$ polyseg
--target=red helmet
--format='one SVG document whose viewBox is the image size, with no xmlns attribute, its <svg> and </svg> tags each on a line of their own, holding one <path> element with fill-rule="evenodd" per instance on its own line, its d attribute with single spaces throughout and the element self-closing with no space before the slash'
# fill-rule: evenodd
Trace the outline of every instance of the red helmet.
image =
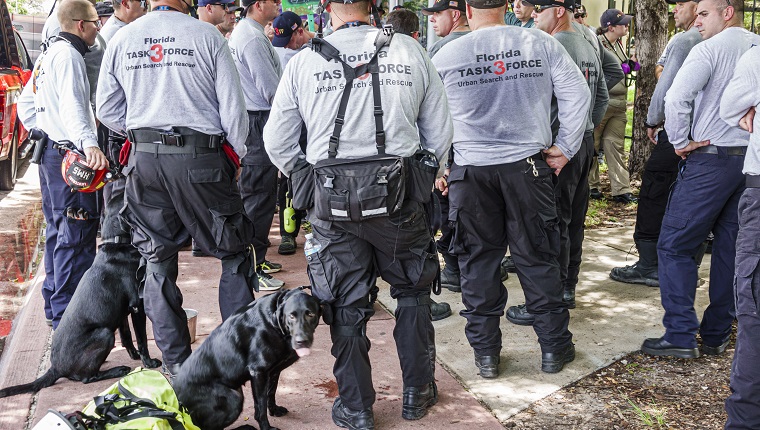
<svg viewBox="0 0 760 430">
<path fill-rule="evenodd" d="M 76 150 L 66 149 L 61 168 L 62 175 L 65 181 L 73 191 L 88 192 L 94 192 L 102 188 L 112 177 L 112 173 L 106 168 L 98 170 L 94 170 L 86 165 L 86 156 Z"/>
</svg>

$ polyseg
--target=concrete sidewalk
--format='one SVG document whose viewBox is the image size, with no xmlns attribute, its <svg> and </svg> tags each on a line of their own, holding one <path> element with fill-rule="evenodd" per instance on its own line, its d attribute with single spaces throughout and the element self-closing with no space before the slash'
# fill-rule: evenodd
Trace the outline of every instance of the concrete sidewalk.
<svg viewBox="0 0 760 430">
<path fill-rule="evenodd" d="M 454 316 L 435 323 L 439 366 L 435 369 L 441 399 L 424 419 L 411 423 L 400 418 L 402 381 L 392 334 L 394 323 L 391 311 L 396 305 L 389 297 L 387 284 L 380 282 L 381 292 L 376 316 L 368 324 L 377 401 L 374 408 L 377 429 L 400 429 L 423 428 L 438 429 L 503 428 L 501 423 L 533 402 L 639 348 L 645 337 L 661 336 L 661 311 L 658 289 L 616 283 L 608 278 L 610 268 L 637 260 L 626 251 L 632 246 L 632 228 L 593 230 L 587 234 L 577 308 L 571 311 L 571 326 L 577 347 L 577 359 L 557 375 L 540 373 L 540 350 L 532 328 L 515 326 L 503 319 L 502 328 L 504 343 L 500 378 L 486 381 L 477 375 L 472 352 L 464 336 L 465 320 L 456 313 L 463 308 L 460 295 L 446 291 L 435 299 L 449 302 L 454 310 Z M 329 329 L 323 324 L 318 327 L 313 353 L 283 372 L 278 392 L 278 403 L 291 411 L 286 417 L 270 419 L 273 426 L 285 429 L 318 429 L 335 428 L 330 417 L 330 408 L 337 392 L 332 370 Z M 44 321 L 38 274 L 11 333 L 0 363 L 0 387 L 30 382 L 49 368 L 48 351 L 51 331 Z M 30 429 L 50 408 L 70 413 L 81 408 L 114 380 L 86 385 L 64 379 L 35 395 L 21 395 L 0 400 L 0 429 Z M 180 253 L 179 285 L 183 292 L 185 307 L 199 310 L 196 348 L 220 321 L 217 303 L 217 287 L 220 271 L 220 262 L 213 258 L 193 258 L 188 251 Z M 276 253 L 279 237 L 276 223 L 272 230 L 268 259 L 283 264 L 284 268 L 276 277 L 285 281 L 287 289 L 307 284 L 306 265 L 302 252 L 303 236 L 299 237 L 299 248 L 294 256 L 281 256 Z M 122 365 L 138 366 L 118 344 L 103 367 Z M 516 275 L 512 274 L 505 283 L 510 295 L 508 306 L 522 303 L 523 297 Z M 246 401 L 242 415 L 233 428 L 243 424 L 254 424 L 250 387 L 245 387 Z M 701 313 L 707 302 L 705 287 L 698 289 L 697 311 Z M 160 357 L 158 349 L 151 343 L 152 355 Z M 706 261 L 702 268 L 702 275 L 710 267 Z"/>
</svg>

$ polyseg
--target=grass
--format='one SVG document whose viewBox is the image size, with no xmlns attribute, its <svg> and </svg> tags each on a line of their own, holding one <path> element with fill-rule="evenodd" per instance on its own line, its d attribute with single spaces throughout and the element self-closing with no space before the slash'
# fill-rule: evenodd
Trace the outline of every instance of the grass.
<svg viewBox="0 0 760 430">
<path fill-rule="evenodd" d="M 667 426 L 665 417 L 666 409 L 658 407 L 653 399 L 651 403 L 643 408 L 636 404 L 636 403 L 626 396 L 626 400 L 631 406 L 636 416 L 648 427 L 654 427 L 663 428 Z"/>
<path fill-rule="evenodd" d="M 606 211 L 608 203 L 605 199 L 599 200 L 590 199 L 585 223 L 586 227 L 593 227 L 601 225 L 605 221 L 607 220 Z"/>
</svg>

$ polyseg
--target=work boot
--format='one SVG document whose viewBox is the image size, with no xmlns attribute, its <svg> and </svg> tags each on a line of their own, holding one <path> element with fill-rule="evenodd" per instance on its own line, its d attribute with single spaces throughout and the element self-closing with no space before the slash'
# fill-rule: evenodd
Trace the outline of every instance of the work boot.
<svg viewBox="0 0 760 430">
<path fill-rule="evenodd" d="M 449 265 L 445 265 L 443 270 L 441 272 L 441 283 L 442 287 L 446 288 L 450 291 L 455 292 L 461 292 L 460 272 L 450 269 Z"/>
<path fill-rule="evenodd" d="M 438 400 L 438 394 L 435 382 L 430 382 L 429 384 L 419 387 L 406 387 L 403 391 L 403 395 L 402 418 L 408 420 L 417 420 L 423 418 L 426 414 L 428 408 L 436 404 Z"/>
<path fill-rule="evenodd" d="M 514 306 L 509 307 L 506 313 L 507 320 L 517 325 L 528 326 L 532 326 L 535 320 L 535 316 L 528 312 L 525 303 L 520 305 Z"/>
<path fill-rule="evenodd" d="M 353 410 L 342 404 L 342 399 L 337 397 L 332 408 L 332 418 L 335 425 L 342 428 L 346 428 L 350 430 L 374 430 L 374 416 L 371 408 L 360 410 Z"/>
<path fill-rule="evenodd" d="M 657 249 L 657 242 L 640 240 L 636 244 L 639 254 L 639 261 L 630 266 L 618 267 L 612 269 L 609 276 L 614 280 L 621 282 L 633 284 L 641 284 L 653 287 L 659 287 Z"/>
<path fill-rule="evenodd" d="M 501 262 L 501 267 L 508 272 L 515 273 L 516 273 L 516 265 L 515 265 L 513 257 L 510 255 L 506 256 L 505 254 Z"/>
<path fill-rule="evenodd" d="M 541 370 L 546 373 L 557 373 L 561 371 L 566 363 L 572 362 L 575 358 L 575 350 L 574 346 L 571 342 L 569 345 L 559 352 L 552 352 L 542 353 L 542 366 Z"/>
<path fill-rule="evenodd" d="M 479 374 L 482 378 L 489 379 L 493 379 L 498 377 L 499 372 L 500 356 L 496 355 L 492 356 L 480 356 L 475 353 L 475 364 L 479 370 Z"/>
<path fill-rule="evenodd" d="M 576 305 L 575 299 L 575 295 L 576 285 L 565 285 L 564 288 L 563 298 L 563 302 L 566 303 L 568 309 L 575 309 Z"/>
<path fill-rule="evenodd" d="M 642 343 L 641 351 L 646 354 L 656 356 L 667 356 L 688 359 L 700 358 L 699 348 L 693 348 L 683 347 L 672 344 L 662 337 L 660 338 L 648 338 Z"/>
<path fill-rule="evenodd" d="M 448 317 L 452 314 L 451 309 L 449 304 L 444 302 L 436 302 L 431 299 L 431 305 L 430 305 L 432 317 L 432 321 L 436 321 L 444 319 Z"/>
<path fill-rule="evenodd" d="M 604 197 L 603 193 L 596 188 L 591 188 L 589 194 L 590 199 L 596 200 L 600 200 L 604 199 Z"/>
<path fill-rule="evenodd" d="M 502 265 L 500 263 L 499 271 L 500 269 L 500 279 L 502 283 L 506 281 L 509 277 L 509 273 L 506 268 Z"/>
<path fill-rule="evenodd" d="M 294 237 L 285 235 L 287 236 L 281 236 L 281 243 L 278 248 L 278 254 L 283 255 L 290 255 L 295 254 L 297 245 Z"/>
</svg>

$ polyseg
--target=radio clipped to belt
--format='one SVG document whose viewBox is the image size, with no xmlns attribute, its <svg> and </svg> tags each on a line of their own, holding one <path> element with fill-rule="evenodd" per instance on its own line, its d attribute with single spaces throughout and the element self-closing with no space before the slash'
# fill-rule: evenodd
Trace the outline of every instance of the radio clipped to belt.
<svg viewBox="0 0 760 430">
<path fill-rule="evenodd" d="M 359 221 L 377 217 L 386 217 L 399 211 L 407 197 L 423 203 L 429 201 L 439 162 L 431 152 L 421 150 L 409 158 L 386 154 L 386 138 L 383 126 L 383 112 L 381 102 L 378 59 L 377 55 L 382 48 L 390 43 L 393 35 L 392 29 L 384 27 L 375 40 L 375 53 L 368 63 L 353 68 L 343 61 L 338 50 L 322 39 L 312 39 L 312 49 L 328 61 L 334 60 L 342 65 L 346 81 L 328 148 L 328 158 L 317 162 L 313 167 L 307 166 L 291 173 L 292 188 L 294 192 L 294 208 L 299 209 L 313 209 L 315 216 L 319 219 L 327 221 Z M 340 134 L 345 121 L 345 114 L 354 78 L 371 73 L 373 92 L 377 155 L 354 159 L 337 158 Z"/>
</svg>

